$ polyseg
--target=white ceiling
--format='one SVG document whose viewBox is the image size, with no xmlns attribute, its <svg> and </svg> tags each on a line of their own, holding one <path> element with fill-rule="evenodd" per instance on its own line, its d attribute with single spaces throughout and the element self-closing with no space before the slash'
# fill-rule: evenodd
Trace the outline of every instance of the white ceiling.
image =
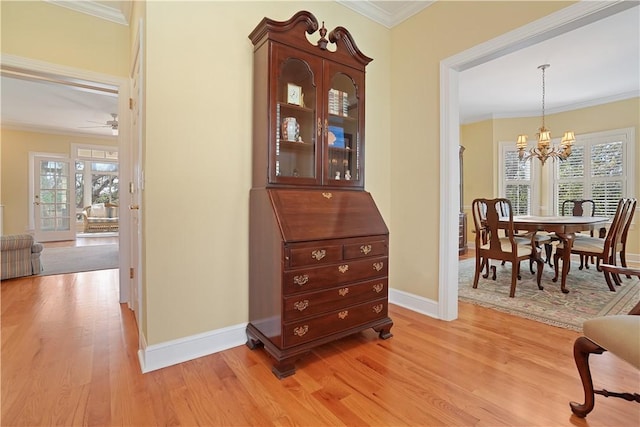
<svg viewBox="0 0 640 427">
<path fill-rule="evenodd" d="M 640 96 L 640 6 L 635 7 L 580 28 L 464 71 L 460 73 L 459 102 L 461 124 L 489 118 L 532 116 L 541 115 L 542 78 L 537 66 L 548 63 L 552 66 L 546 70 L 546 86 L 545 109 L 548 114 L 606 102 Z M 112 137 L 111 128 L 105 124 L 117 110 L 117 97 L 110 94 L 83 90 L 58 84 L 29 81 L 8 75 L 4 71 L 0 83 L 2 127 Z M 354 1 L 335 0 L 390 28 L 430 5 L 431 1 Z M 51 1 L 65 7 L 82 6 L 81 12 L 124 24 L 128 22 L 130 3 L 126 1 L 116 2 L 73 2 Z"/>
</svg>

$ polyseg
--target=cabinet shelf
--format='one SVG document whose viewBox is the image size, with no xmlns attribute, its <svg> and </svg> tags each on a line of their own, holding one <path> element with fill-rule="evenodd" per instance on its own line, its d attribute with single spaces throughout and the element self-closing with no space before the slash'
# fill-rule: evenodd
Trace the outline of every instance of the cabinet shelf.
<svg viewBox="0 0 640 427">
<path fill-rule="evenodd" d="M 297 149 L 306 150 L 313 149 L 315 144 L 307 142 L 296 142 L 292 141 L 280 140 L 279 142 L 281 150 L 282 149 Z"/>
<path fill-rule="evenodd" d="M 279 105 L 281 109 L 287 109 L 295 111 L 299 111 L 307 113 L 312 113 L 315 111 L 312 109 L 304 106 L 300 106 L 295 104 L 291 104 L 284 102 L 278 102 L 278 106 Z"/>
<path fill-rule="evenodd" d="M 348 122 L 352 122 L 357 123 L 358 119 L 350 116 L 346 116 L 333 114 L 329 113 L 329 119 L 331 123 L 347 121 Z"/>
</svg>

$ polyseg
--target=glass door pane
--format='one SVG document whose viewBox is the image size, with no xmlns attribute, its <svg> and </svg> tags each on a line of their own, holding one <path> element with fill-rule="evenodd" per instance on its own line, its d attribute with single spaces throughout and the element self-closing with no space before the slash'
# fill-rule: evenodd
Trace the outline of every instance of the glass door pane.
<svg viewBox="0 0 640 427">
<path fill-rule="evenodd" d="M 289 182 L 297 184 L 316 184 L 320 178 L 320 170 L 317 159 L 318 153 L 317 144 L 318 138 L 322 136 L 317 134 L 317 92 L 312 67 L 317 65 L 300 58 L 299 52 L 294 56 L 288 54 L 288 49 L 282 48 L 279 53 L 282 59 L 280 64 L 276 90 L 276 104 L 275 151 L 270 175 L 272 180 L 281 183 Z"/>
<path fill-rule="evenodd" d="M 358 100 L 357 87 L 353 79 L 348 75 L 342 72 L 336 72 L 332 74 L 328 91 L 328 133 L 327 146 L 328 180 L 332 181 L 332 186 L 340 183 L 349 184 L 360 184 L 362 173 L 359 124 L 360 116 L 360 106 Z"/>
<path fill-rule="evenodd" d="M 34 200 L 35 238 L 40 241 L 70 240 L 74 238 L 75 210 L 72 206 L 73 197 L 71 195 L 71 191 L 74 186 L 74 180 L 71 174 L 70 161 L 66 159 L 36 157 L 36 169 Z"/>
</svg>

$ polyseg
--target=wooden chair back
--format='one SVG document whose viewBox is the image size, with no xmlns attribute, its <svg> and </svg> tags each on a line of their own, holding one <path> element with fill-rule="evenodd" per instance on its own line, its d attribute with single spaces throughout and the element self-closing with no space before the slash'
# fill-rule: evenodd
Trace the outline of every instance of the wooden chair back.
<svg viewBox="0 0 640 427">
<path fill-rule="evenodd" d="M 629 199 L 629 205 L 627 214 L 625 222 L 622 226 L 622 231 L 620 240 L 622 244 L 626 246 L 627 237 L 633 218 L 636 209 L 637 203 L 637 199 Z"/>
<path fill-rule="evenodd" d="M 626 241 L 637 203 L 637 199 L 622 199 L 624 202 L 617 225 L 617 229 L 612 237 L 612 246 L 615 251 L 621 251 L 623 246 L 626 244 Z"/>
<path fill-rule="evenodd" d="M 596 206 L 595 201 L 588 199 L 571 199 L 563 201 L 561 211 L 562 216 L 568 215 L 577 216 L 595 216 Z"/>
<path fill-rule="evenodd" d="M 513 215 L 510 200 L 503 198 L 497 198 L 495 199 L 475 199 L 472 204 L 472 208 L 476 233 L 476 249 L 481 251 L 484 257 L 508 261 L 513 260 L 517 252 L 516 248 L 517 244 L 514 235 Z M 500 234 L 500 230 L 504 231 L 505 237 L 509 239 L 509 245 L 503 245 Z"/>
<path fill-rule="evenodd" d="M 562 202 L 561 216 L 567 215 L 576 216 L 595 216 L 596 210 L 596 204 L 593 200 L 589 199 L 569 199 Z M 605 227 L 599 230 L 599 237 L 604 238 L 606 231 Z M 592 229 L 589 234 L 594 237 L 594 232 Z"/>
</svg>

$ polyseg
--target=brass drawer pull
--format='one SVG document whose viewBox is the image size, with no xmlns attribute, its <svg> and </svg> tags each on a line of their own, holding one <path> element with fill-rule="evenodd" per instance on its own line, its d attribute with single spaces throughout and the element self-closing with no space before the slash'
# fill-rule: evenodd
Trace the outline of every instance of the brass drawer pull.
<svg viewBox="0 0 640 427">
<path fill-rule="evenodd" d="M 339 271 L 344 274 L 346 272 L 349 270 L 349 265 L 340 265 L 338 268 Z"/>
<path fill-rule="evenodd" d="M 332 193 L 330 192 L 324 192 L 323 191 L 322 196 L 328 199 L 331 199 L 332 197 Z"/>
<path fill-rule="evenodd" d="M 363 254 L 367 255 L 372 249 L 371 245 L 363 245 L 359 247 L 361 248 L 360 249 Z"/>
<path fill-rule="evenodd" d="M 384 284 L 380 283 L 379 284 L 375 284 L 373 287 L 373 289 L 376 293 L 380 293 L 384 288 Z"/>
<path fill-rule="evenodd" d="M 301 286 L 307 283 L 309 279 L 308 275 L 304 274 L 306 275 L 296 276 L 293 279 L 294 283 Z"/>
<path fill-rule="evenodd" d="M 294 328 L 294 335 L 301 337 L 307 333 L 309 329 L 308 325 L 303 325 L 305 326 L 301 326 Z"/>
<path fill-rule="evenodd" d="M 349 292 L 349 288 L 340 288 L 338 292 L 340 296 L 344 296 L 348 294 Z"/>
<path fill-rule="evenodd" d="M 294 308 L 301 312 L 305 310 L 309 305 L 309 301 L 307 300 L 301 300 L 303 301 L 298 301 L 294 303 Z"/>
<path fill-rule="evenodd" d="M 339 320 L 340 319 L 345 319 L 348 315 L 348 310 L 344 310 L 346 311 L 342 311 L 338 313 Z"/>
<path fill-rule="evenodd" d="M 384 307 L 383 304 L 379 304 L 372 307 L 372 308 L 375 313 L 378 314 L 382 311 L 383 307 Z"/>
<path fill-rule="evenodd" d="M 383 267 L 383 262 L 377 262 L 373 264 L 373 268 L 377 271 L 380 271 Z"/>
<path fill-rule="evenodd" d="M 318 261 L 322 259 L 326 256 L 326 250 L 322 249 L 320 249 L 312 251 L 312 258 L 316 259 Z"/>
</svg>

